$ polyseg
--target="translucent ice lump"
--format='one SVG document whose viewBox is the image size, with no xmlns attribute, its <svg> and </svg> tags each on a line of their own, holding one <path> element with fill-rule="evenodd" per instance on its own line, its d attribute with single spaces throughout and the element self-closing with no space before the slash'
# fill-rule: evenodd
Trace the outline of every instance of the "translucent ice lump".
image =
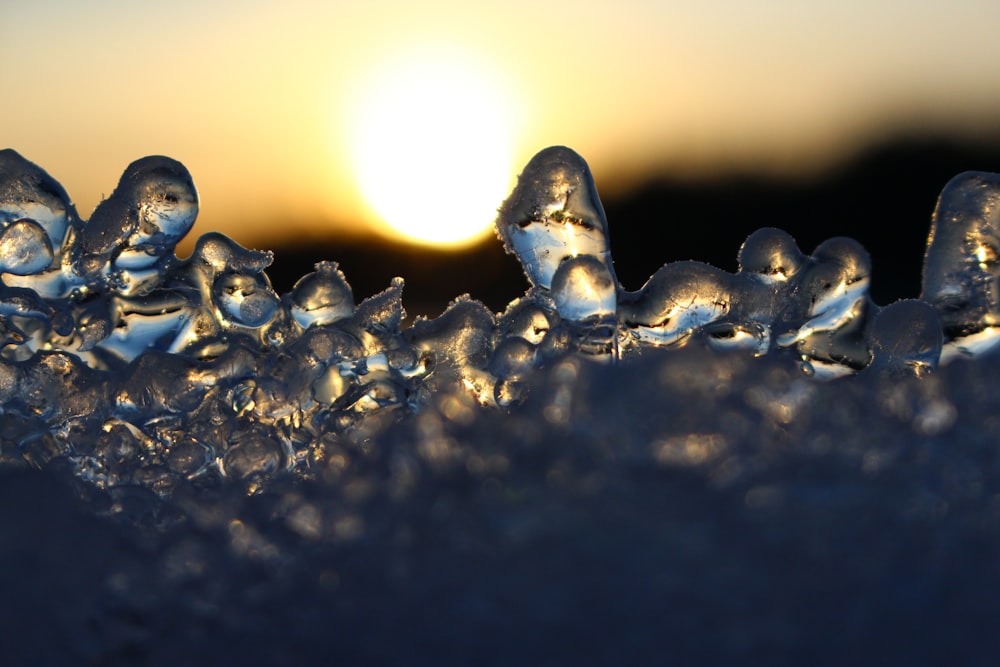
<svg viewBox="0 0 1000 667">
<path fill-rule="evenodd" d="M 592 257 L 604 266 L 613 279 L 607 220 L 588 166 L 578 154 L 564 147 L 552 147 L 539 152 L 526 166 L 509 198 L 503 203 L 495 225 L 508 250 L 518 257 L 532 286 L 549 290 L 558 267 L 564 260 L 582 255 Z"/>
<path fill-rule="evenodd" d="M 764 227 L 750 235 L 739 250 L 739 268 L 734 274 L 697 261 L 667 262 L 634 292 L 618 283 L 610 251 L 608 223 L 587 163 L 568 147 L 550 147 L 531 159 L 499 212 L 496 227 L 504 246 L 523 266 L 529 288 L 499 314 L 466 295 L 458 297 L 441 316 L 404 326 L 403 279 L 359 303 L 335 262 L 320 262 L 285 295 L 275 293 L 266 274 L 272 253 L 246 249 L 220 233 L 203 234 L 189 259 L 178 259 L 174 249 L 192 227 L 198 212 L 198 194 L 185 166 L 164 156 L 145 157 L 128 166 L 113 193 L 85 221 L 78 216 L 65 190 L 43 170 L 8 148 L 0 157 L 0 454 L 16 453 L 35 466 L 56 458 L 70 463 L 81 478 L 103 487 L 135 483 L 166 495 L 178 480 L 236 478 L 253 488 L 283 470 L 304 470 L 344 439 L 363 444 L 371 435 L 432 403 L 440 413 L 460 419 L 470 404 L 512 410 L 529 394 L 536 370 L 573 360 L 559 376 L 570 382 L 579 362 L 615 363 L 663 349 L 697 346 L 727 354 L 785 357 L 798 374 L 828 378 L 860 373 L 921 378 L 949 359 L 987 353 L 1000 333 L 1000 175 L 969 172 L 946 185 L 933 216 L 921 297 L 880 308 L 870 300 L 871 259 L 863 247 L 849 238 L 832 238 L 806 255 L 787 232 Z M 447 457 L 448 443 L 435 435 L 434 416 L 418 421 L 436 458 Z M 552 405 L 553 420 L 566 411 L 558 398 Z"/>
<path fill-rule="evenodd" d="M 943 189 L 933 214 L 923 274 L 922 299 L 931 304 L 940 315 L 946 339 L 944 355 L 946 359 L 959 355 L 970 356 L 993 347 L 997 339 L 997 325 L 1000 319 L 1000 221 L 1000 173 L 965 172 L 954 177 Z"/>
</svg>

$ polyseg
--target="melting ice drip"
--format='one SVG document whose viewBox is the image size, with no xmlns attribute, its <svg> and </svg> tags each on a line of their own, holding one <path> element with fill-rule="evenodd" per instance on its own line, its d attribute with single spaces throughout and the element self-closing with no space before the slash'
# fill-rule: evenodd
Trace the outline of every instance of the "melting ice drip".
<svg viewBox="0 0 1000 667">
<path fill-rule="evenodd" d="M 923 297 L 880 308 L 869 299 L 870 260 L 862 245 L 848 238 L 830 239 L 805 256 L 788 233 L 768 228 L 752 233 L 740 249 L 736 274 L 694 261 L 667 263 L 636 292 L 623 289 L 613 270 L 607 221 L 586 161 L 570 149 L 552 146 L 532 158 L 499 213 L 496 231 L 523 266 L 531 288 L 497 315 L 467 296 L 458 297 L 438 319 L 421 319 L 403 330 L 402 279 L 356 305 L 351 288 L 335 262 L 321 262 L 286 295 L 276 295 L 265 272 L 273 255 L 244 248 L 218 232 L 201 236 L 190 259 L 179 260 L 173 251 L 195 222 L 199 197 L 184 165 L 165 157 L 146 157 L 129 165 L 113 193 L 84 222 L 62 187 L 44 171 L 10 149 L 0 153 L 0 453 L 40 465 L 56 459 L 70 463 L 79 477 L 103 487 L 135 483 L 167 495 L 179 479 L 237 477 L 254 485 L 281 470 L 306 470 L 327 444 L 349 434 L 363 438 L 441 396 L 473 396 L 481 405 L 510 410 L 527 395 L 534 371 L 571 355 L 609 364 L 654 349 L 698 345 L 756 356 L 786 354 L 808 375 L 831 377 L 860 372 L 923 376 L 947 359 L 984 353 L 996 343 L 1000 310 L 1000 175 L 967 172 L 948 183 L 934 212 L 924 272 Z"/>
</svg>

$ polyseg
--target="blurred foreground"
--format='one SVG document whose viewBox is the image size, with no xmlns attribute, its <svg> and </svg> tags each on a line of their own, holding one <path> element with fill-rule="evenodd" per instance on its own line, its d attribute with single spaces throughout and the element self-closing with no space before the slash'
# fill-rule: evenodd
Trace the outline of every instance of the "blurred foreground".
<svg viewBox="0 0 1000 667">
<path fill-rule="evenodd" d="M 277 477 L 255 496 L 237 484 L 184 483 L 168 501 L 134 485 L 101 491 L 56 466 L 31 471 L 5 447 L 0 484 L 1 664 L 286 665 L 333 661 L 354 664 L 731 664 L 738 662 L 813 664 L 994 664 L 1000 642 L 991 622 L 1000 612 L 1000 455 L 1000 399 L 992 388 L 1000 367 L 997 356 L 952 363 L 926 379 L 890 380 L 869 373 L 824 384 L 805 379 L 789 356 L 728 356 L 688 347 L 605 367 L 572 358 L 543 372 L 527 403 L 507 414 L 479 407 L 464 394 L 441 395 L 425 412 L 407 417 L 374 439 L 341 439 L 308 477 Z"/>
</svg>

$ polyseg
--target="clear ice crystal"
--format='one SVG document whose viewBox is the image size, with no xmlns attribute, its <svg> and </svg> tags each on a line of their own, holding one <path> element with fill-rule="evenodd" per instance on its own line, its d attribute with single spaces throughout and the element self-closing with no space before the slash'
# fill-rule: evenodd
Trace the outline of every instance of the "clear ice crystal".
<svg viewBox="0 0 1000 667">
<path fill-rule="evenodd" d="M 0 233 L 0 273 L 7 273 L 17 276 L 33 275 L 41 272 L 50 267 L 54 257 L 50 238 L 40 224 L 31 219 L 21 219 L 10 223 Z"/>
<path fill-rule="evenodd" d="M 721 270 L 701 262 L 685 261 L 667 264 L 660 268 L 638 292 L 625 295 L 620 308 L 623 323 L 638 344 L 667 345 L 682 343 L 693 333 L 708 325 L 719 321 L 729 313 L 733 298 L 732 276 Z"/>
<path fill-rule="evenodd" d="M 874 318 L 870 334 L 872 359 L 866 371 L 887 373 L 898 376 L 913 375 L 921 377 L 933 372 L 938 366 L 942 356 L 943 334 L 940 316 L 933 306 L 922 300 L 910 299 L 898 301 L 880 310 Z"/>
<path fill-rule="evenodd" d="M 554 424 L 564 424 L 572 408 L 569 388 L 585 362 L 614 363 L 647 354 L 651 349 L 702 348 L 702 353 L 786 359 L 792 375 L 832 378 L 857 373 L 921 378 L 951 359 L 985 354 L 997 340 L 1000 293 L 1000 175 L 968 172 L 946 185 L 933 216 L 921 298 L 879 307 L 870 299 L 871 259 L 861 244 L 846 238 L 829 239 L 807 256 L 785 231 L 768 227 L 752 233 L 740 247 L 735 274 L 694 260 L 667 262 L 637 291 L 628 291 L 617 281 L 610 252 L 608 224 L 587 162 L 569 148 L 552 146 L 531 159 L 498 214 L 497 233 L 524 269 L 529 289 L 498 314 L 467 295 L 456 298 L 440 316 L 404 327 L 403 280 L 395 277 L 386 290 L 358 302 L 336 262 L 321 261 L 283 296 L 274 291 L 266 273 L 273 254 L 244 248 L 219 232 L 201 235 L 190 258 L 181 261 L 174 250 L 196 219 L 199 199 L 190 175 L 181 163 L 156 155 L 129 164 L 115 191 L 86 220 L 80 219 L 64 189 L 44 171 L 9 148 L 0 153 L 0 447 L 36 467 L 63 460 L 82 479 L 146 506 L 138 494 L 170 495 L 181 481 L 238 480 L 252 494 L 276 476 L 317 466 L 334 475 L 333 463 L 364 452 L 373 436 L 408 414 L 419 413 L 420 455 L 440 466 L 453 459 L 452 445 L 442 436 L 441 418 L 462 424 L 475 404 L 510 411 L 531 397 L 533 377 L 545 366 L 556 385 L 543 413 Z"/>
<path fill-rule="evenodd" d="M 355 307 L 353 293 L 337 263 L 325 261 L 316 264 L 314 272 L 306 275 L 295 284 L 290 295 L 290 311 L 296 323 L 303 329 L 313 325 L 321 326 L 352 317 Z"/>
<path fill-rule="evenodd" d="M 789 306 L 790 314 L 785 313 L 783 320 L 802 323 L 795 330 L 779 335 L 777 342 L 780 347 L 794 347 L 800 351 L 807 363 L 829 365 L 837 372 L 850 372 L 866 366 L 871 357 L 865 335 L 869 313 L 874 307 L 868 296 L 870 280 L 870 258 L 862 246 L 852 239 L 840 237 L 825 241 L 816 248 L 809 263 L 795 278 Z"/>
<path fill-rule="evenodd" d="M 95 282 L 101 282 L 126 296 L 145 293 L 155 281 L 156 267 L 173 258 L 176 245 L 190 231 L 198 212 L 198 198 L 191 176 L 182 164 L 167 157 L 151 156 L 136 161 L 128 166 L 112 195 L 100 203 L 87 222 L 79 227 L 69 250 L 69 261 L 74 274 L 89 286 Z"/>
<path fill-rule="evenodd" d="M 509 198 L 502 204 L 497 221 L 497 229 L 508 251 L 519 259 L 531 284 L 540 288 L 549 289 L 558 266 L 565 259 L 585 255 L 594 257 L 603 263 L 613 279 L 607 220 L 588 165 L 577 153 L 565 147 L 552 147 L 539 152 L 526 166 Z"/>
<path fill-rule="evenodd" d="M 0 150 L 0 228 L 6 229 L 11 224 L 21 220 L 28 220 L 40 227 L 47 239 L 50 252 L 61 248 L 69 229 L 80 224 L 74 207 L 62 186 L 38 166 L 25 159 L 12 149 Z M 4 263 L 11 261 L 6 252 L 10 248 L 4 248 Z"/>
<path fill-rule="evenodd" d="M 786 282 L 794 277 L 807 262 L 807 257 L 801 252 L 792 236 L 783 230 L 772 228 L 762 228 L 753 232 L 742 245 L 738 253 L 739 273 L 754 276 L 767 283 L 778 284 Z"/>
<path fill-rule="evenodd" d="M 969 171 L 959 174 L 949 181 L 942 191 L 933 214 L 924 267 L 921 298 L 935 307 L 943 323 L 947 356 L 971 356 L 989 349 L 998 341 L 996 327 L 1000 319 L 1000 174 Z"/>
</svg>

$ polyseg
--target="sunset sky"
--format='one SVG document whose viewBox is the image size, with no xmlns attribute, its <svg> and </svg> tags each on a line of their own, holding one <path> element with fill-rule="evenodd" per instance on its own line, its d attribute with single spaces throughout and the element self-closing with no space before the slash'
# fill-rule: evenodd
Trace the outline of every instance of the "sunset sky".
<svg viewBox="0 0 1000 667">
<path fill-rule="evenodd" d="M 203 203 L 193 235 L 220 229 L 245 245 L 272 246 L 293 238 L 332 245 L 348 234 L 388 233 L 379 218 L 407 219 L 426 228 L 453 213 L 481 228 L 488 224 L 522 166 L 537 150 L 552 144 L 568 144 L 588 159 L 603 194 L 616 194 L 654 175 L 694 176 L 726 169 L 802 174 L 834 162 L 876 138 L 913 129 L 942 129 L 966 137 L 1000 131 L 1000 4 L 992 0 L 958 0 L 948 3 L 855 0 L 821 3 L 737 0 L 699 3 L 610 2 L 340 2 L 300 0 L 145 3 L 108 0 L 80 3 L 41 1 L 5 4 L 0 11 L 0 69 L 5 92 L 0 114 L 0 148 L 9 146 L 43 167 L 67 188 L 84 217 L 113 189 L 126 164 L 148 154 L 169 154 L 190 168 Z"/>
</svg>

